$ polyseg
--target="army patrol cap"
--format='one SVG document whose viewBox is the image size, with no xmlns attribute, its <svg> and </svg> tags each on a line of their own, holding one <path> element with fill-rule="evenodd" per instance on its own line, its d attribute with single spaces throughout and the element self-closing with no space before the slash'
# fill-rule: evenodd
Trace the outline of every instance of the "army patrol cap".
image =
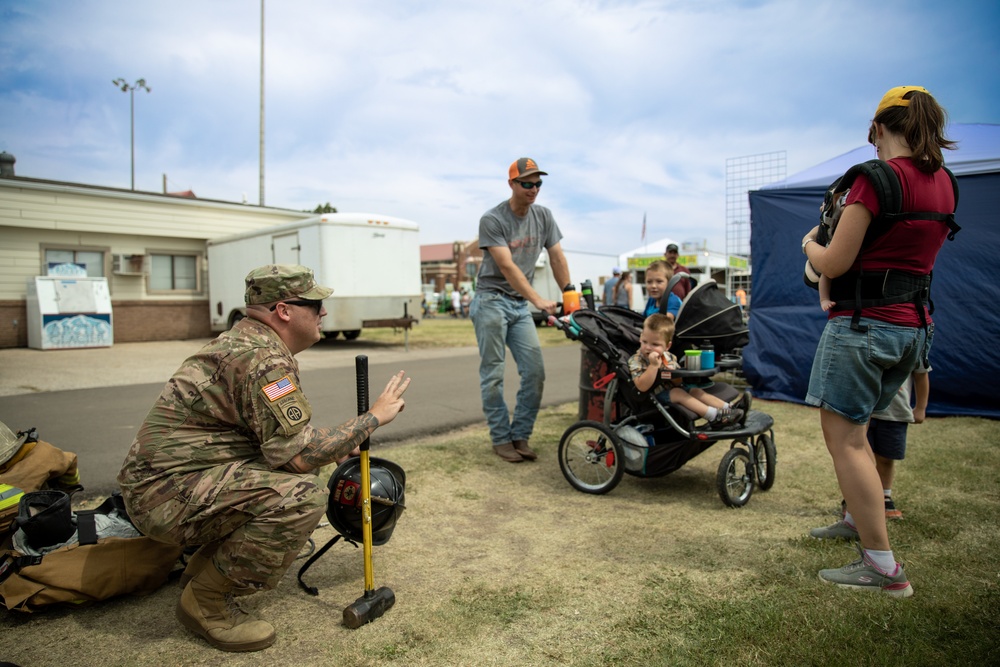
<svg viewBox="0 0 1000 667">
<path fill-rule="evenodd" d="M 245 303 L 249 305 L 264 304 L 293 299 L 312 300 L 322 300 L 330 296 L 333 292 L 331 288 L 320 286 L 316 283 L 312 269 L 299 265 L 278 265 L 272 264 L 253 269 L 246 277 Z"/>
<path fill-rule="evenodd" d="M 27 438 L 27 432 L 19 437 L 4 423 L 0 421 L 0 465 L 4 464 L 12 458 L 20 449 L 24 444 Z"/>
</svg>

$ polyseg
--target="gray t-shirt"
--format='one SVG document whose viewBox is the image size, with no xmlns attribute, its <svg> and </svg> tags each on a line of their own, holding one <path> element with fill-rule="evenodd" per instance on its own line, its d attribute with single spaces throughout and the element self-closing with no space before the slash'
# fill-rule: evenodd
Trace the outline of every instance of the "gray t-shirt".
<svg viewBox="0 0 1000 667">
<path fill-rule="evenodd" d="M 884 421 L 913 423 L 914 419 L 911 399 L 913 388 L 912 374 L 900 387 L 890 403 L 885 410 L 873 413 L 872 418 Z M 921 362 L 913 373 L 927 373 L 933 370 L 929 367 L 923 367 Z"/>
<path fill-rule="evenodd" d="M 523 297 L 507 281 L 489 252 L 490 247 L 505 246 L 510 249 L 513 261 L 524 274 L 529 282 L 533 281 L 535 265 L 542 250 L 550 248 L 560 242 L 562 236 L 550 210 L 545 207 L 532 204 L 524 218 L 515 217 L 507 199 L 485 213 L 480 220 L 479 231 L 479 247 L 484 250 L 482 263 L 478 273 L 476 290 L 499 291 L 518 298 Z"/>
</svg>

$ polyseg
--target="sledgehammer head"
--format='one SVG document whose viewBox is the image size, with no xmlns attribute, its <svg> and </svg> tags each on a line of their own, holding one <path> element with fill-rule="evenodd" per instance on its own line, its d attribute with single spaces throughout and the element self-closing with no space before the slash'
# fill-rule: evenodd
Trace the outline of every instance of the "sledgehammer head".
<svg viewBox="0 0 1000 667">
<path fill-rule="evenodd" d="M 364 595 L 343 610 L 343 625 L 351 629 L 356 629 L 380 617 L 393 606 L 395 599 L 393 591 L 387 587 L 381 587 L 373 591 L 365 591 Z"/>
</svg>

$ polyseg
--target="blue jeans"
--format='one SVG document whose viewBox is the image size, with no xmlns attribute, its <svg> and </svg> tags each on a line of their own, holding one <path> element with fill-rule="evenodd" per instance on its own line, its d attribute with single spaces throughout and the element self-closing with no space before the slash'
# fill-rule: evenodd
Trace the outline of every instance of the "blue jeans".
<svg viewBox="0 0 1000 667">
<path fill-rule="evenodd" d="M 471 302 L 470 315 L 473 322 L 480 354 L 480 379 L 483 410 L 494 446 L 530 438 L 541 402 L 545 376 L 542 354 L 536 329 L 526 301 L 513 298 L 497 292 L 479 291 Z M 512 421 L 504 397 L 504 378 L 506 350 L 509 346 L 518 371 L 520 383 Z"/>
<path fill-rule="evenodd" d="M 873 412 L 886 408 L 903 382 L 907 380 L 929 350 L 933 336 L 932 326 L 928 328 L 900 326 L 868 318 L 861 318 L 860 322 L 869 326 L 867 333 L 850 329 L 851 316 L 839 316 L 827 322 L 818 346 L 811 372 L 806 403 L 829 410 L 856 424 L 865 425 Z"/>
</svg>

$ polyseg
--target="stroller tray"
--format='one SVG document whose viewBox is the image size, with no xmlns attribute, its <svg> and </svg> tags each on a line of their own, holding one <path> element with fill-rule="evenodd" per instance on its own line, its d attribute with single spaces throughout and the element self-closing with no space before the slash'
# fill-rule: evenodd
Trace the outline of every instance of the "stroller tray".
<svg viewBox="0 0 1000 667">
<path fill-rule="evenodd" d="M 774 423 L 773 417 L 766 413 L 756 410 L 751 410 L 747 416 L 745 422 L 742 426 L 721 430 L 708 430 L 700 431 L 696 430 L 691 433 L 694 434 L 708 435 L 711 440 L 731 439 L 757 435 L 771 428 Z"/>
</svg>

